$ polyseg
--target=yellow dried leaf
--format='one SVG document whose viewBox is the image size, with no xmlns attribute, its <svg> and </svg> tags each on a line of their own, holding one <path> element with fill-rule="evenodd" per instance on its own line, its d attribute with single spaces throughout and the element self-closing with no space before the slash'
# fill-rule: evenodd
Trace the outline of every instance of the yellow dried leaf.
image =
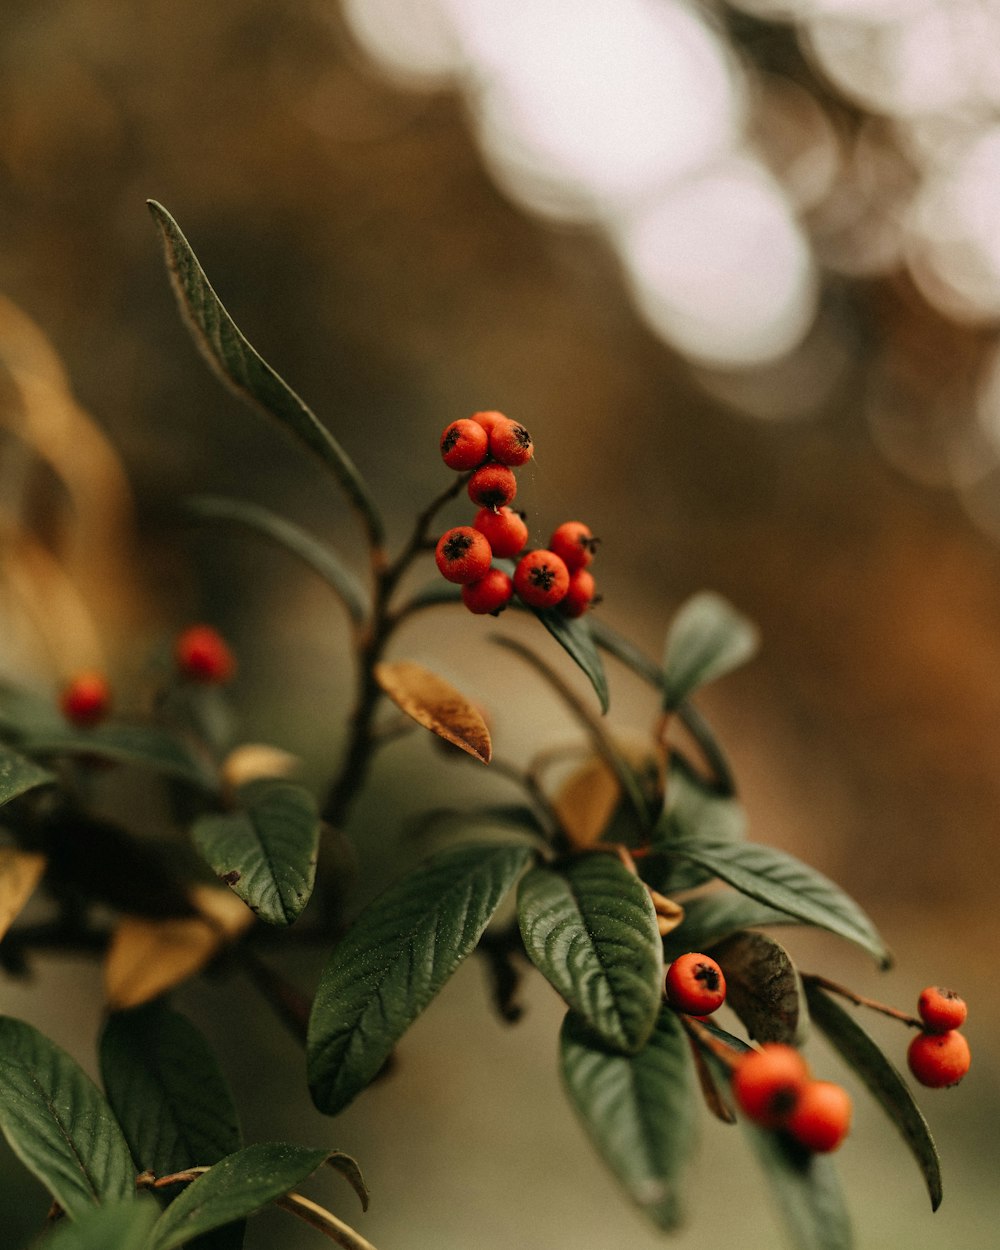
<svg viewBox="0 0 1000 1250">
<path fill-rule="evenodd" d="M 0 848 L 0 939 L 4 936 L 12 923 L 20 913 L 37 886 L 46 866 L 46 857 L 40 854 L 25 852 L 12 848 Z"/>
<path fill-rule="evenodd" d="M 222 764 L 221 773 L 225 785 L 232 790 L 258 779 L 286 778 L 293 775 L 301 765 L 298 757 L 279 748 L 267 744 L 249 743 L 235 748 L 230 752 Z"/>
<path fill-rule="evenodd" d="M 485 763 L 492 758 L 492 744 L 488 728 L 479 710 L 461 693 L 437 675 L 415 663 L 403 661 L 375 665 L 374 678 L 387 696 L 407 715 L 426 728 Z"/>
<path fill-rule="evenodd" d="M 596 754 L 586 759 L 563 783 L 554 801 L 554 806 L 572 847 L 585 849 L 600 841 L 611 821 L 621 798 L 621 787 L 611 768 Z M 644 737 L 630 738 L 615 737 L 614 746 L 616 751 L 632 771 L 643 796 L 652 803 L 655 799 L 662 799 L 665 775 L 665 752 L 660 745 Z"/>
</svg>

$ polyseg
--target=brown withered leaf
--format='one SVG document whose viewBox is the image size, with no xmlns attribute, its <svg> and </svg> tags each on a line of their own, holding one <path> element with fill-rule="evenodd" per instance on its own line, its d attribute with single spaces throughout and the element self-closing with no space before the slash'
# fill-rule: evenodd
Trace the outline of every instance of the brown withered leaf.
<svg viewBox="0 0 1000 1250">
<path fill-rule="evenodd" d="M 46 866 L 46 857 L 40 854 L 21 851 L 15 848 L 0 848 L 0 939 L 4 936 L 12 923 L 20 913 L 37 886 Z"/>
<path fill-rule="evenodd" d="M 110 1010 L 121 1010 L 142 1005 L 191 977 L 207 964 L 227 942 L 232 941 L 254 922 L 253 914 L 231 891 L 197 886 L 191 893 L 191 900 L 200 915 L 159 919 L 126 916 L 117 926 L 106 957 L 104 968 L 105 999 Z"/>
<path fill-rule="evenodd" d="M 600 841 L 608 829 L 622 799 L 621 785 L 608 764 L 595 753 L 585 760 L 563 783 L 554 801 L 554 806 L 569 840 L 575 849 L 585 849 Z M 665 779 L 665 753 L 660 745 L 644 737 L 633 738 L 615 736 L 614 748 L 633 773 L 644 799 L 651 804 L 662 799 Z"/>
<path fill-rule="evenodd" d="M 460 692 L 434 673 L 413 662 L 381 662 L 374 668 L 374 678 L 385 694 L 407 715 L 421 725 L 485 763 L 489 763 L 492 756 L 492 744 L 488 728 L 479 710 Z"/>
<path fill-rule="evenodd" d="M 232 792 L 251 781 L 262 779 L 285 779 L 295 774 L 301 763 L 298 757 L 280 748 L 268 744 L 249 743 L 238 746 L 229 752 L 221 767 L 221 775 L 224 783 Z"/>
</svg>

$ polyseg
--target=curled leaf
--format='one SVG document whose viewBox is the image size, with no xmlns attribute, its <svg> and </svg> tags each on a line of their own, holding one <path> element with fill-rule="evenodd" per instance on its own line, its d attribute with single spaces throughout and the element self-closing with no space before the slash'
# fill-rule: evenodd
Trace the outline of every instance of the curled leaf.
<svg viewBox="0 0 1000 1250">
<path fill-rule="evenodd" d="M 727 1002 L 744 1024 L 750 1037 L 760 1042 L 779 1042 L 795 1046 L 802 1041 L 808 1015 L 800 979 L 785 949 L 766 934 L 748 931 L 735 934 L 713 948 L 710 952 L 722 968 L 727 983 Z"/>
<path fill-rule="evenodd" d="M 432 672 L 412 661 L 381 662 L 375 666 L 374 677 L 385 694 L 407 715 L 424 727 L 485 763 L 489 763 L 492 756 L 492 745 L 489 730 L 481 714 L 474 704 L 447 682 Z"/>
</svg>

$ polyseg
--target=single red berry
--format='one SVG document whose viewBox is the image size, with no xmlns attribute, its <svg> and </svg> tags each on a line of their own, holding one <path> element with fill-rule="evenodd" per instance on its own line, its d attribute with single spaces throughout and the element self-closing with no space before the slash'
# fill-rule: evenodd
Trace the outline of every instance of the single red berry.
<svg viewBox="0 0 1000 1250">
<path fill-rule="evenodd" d="M 971 1059 L 970 1049 L 965 1036 L 956 1030 L 941 1033 L 920 1032 L 910 1043 L 907 1054 L 909 1068 L 918 1082 L 932 1088 L 940 1088 L 957 1084 L 969 1070 Z"/>
<path fill-rule="evenodd" d="M 224 684 L 232 678 L 236 669 L 236 661 L 227 643 L 213 627 L 205 624 L 195 624 L 178 635 L 174 644 L 174 655 L 177 668 L 184 677 L 203 684 Z"/>
<path fill-rule="evenodd" d="M 591 573 L 586 568 L 579 568 L 571 573 L 567 593 L 560 605 L 560 610 L 567 616 L 571 618 L 577 618 L 583 615 L 594 601 L 596 588 L 594 579 Z"/>
<path fill-rule="evenodd" d="M 808 1081 L 801 1090 L 795 1106 L 784 1125 L 785 1130 L 801 1145 L 811 1152 L 826 1153 L 838 1148 L 848 1133 L 852 1115 L 852 1099 L 841 1086 L 829 1081 Z"/>
<path fill-rule="evenodd" d="M 705 1016 L 722 1006 L 726 996 L 726 984 L 722 970 L 715 960 L 703 954 L 692 952 L 682 955 L 673 961 L 667 971 L 665 981 L 665 991 L 668 1002 L 678 1011 Z"/>
<path fill-rule="evenodd" d="M 472 502 L 483 507 L 498 509 L 510 503 L 516 495 L 517 488 L 515 475 L 509 467 L 497 464 L 487 463 L 474 472 L 468 483 L 468 493 Z"/>
<path fill-rule="evenodd" d="M 463 585 L 461 594 L 465 605 L 473 614 L 487 614 L 498 615 L 507 605 L 513 595 L 513 584 L 511 578 L 500 569 L 492 568 L 480 579 L 472 583 Z"/>
<path fill-rule="evenodd" d="M 513 579 L 515 591 L 526 605 L 536 608 L 547 608 L 555 606 L 565 597 L 569 583 L 569 573 L 564 562 L 550 550 L 538 549 L 523 556 L 516 566 Z"/>
<path fill-rule="evenodd" d="M 87 671 L 76 674 L 63 688 L 60 695 L 60 708 L 65 718 L 75 725 L 83 727 L 95 725 L 106 718 L 110 710 L 111 696 L 109 684 L 103 674 L 95 671 Z"/>
<path fill-rule="evenodd" d="M 485 536 L 495 556 L 502 558 L 510 558 L 520 554 L 528 540 L 528 528 L 522 515 L 509 507 L 505 506 L 496 511 L 490 508 L 481 508 L 474 518 L 473 527 Z"/>
<path fill-rule="evenodd" d="M 476 468 L 487 459 L 489 439 L 487 431 L 478 423 L 469 419 L 462 419 L 453 422 L 444 429 L 440 441 L 440 450 L 445 464 L 450 468 L 461 471 Z"/>
<path fill-rule="evenodd" d="M 487 434 L 499 423 L 509 420 L 503 413 L 493 410 L 474 412 L 469 419 L 479 424 L 486 430 Z"/>
<path fill-rule="evenodd" d="M 926 1032 L 935 1033 L 942 1033 L 962 1027 L 967 1017 L 967 1006 L 964 1000 L 952 990 L 939 987 L 927 987 L 921 993 L 918 1000 L 918 1011 Z"/>
<path fill-rule="evenodd" d="M 440 572 L 448 581 L 459 584 L 468 584 L 482 579 L 490 568 L 492 553 L 489 543 L 481 533 L 471 527 L 465 526 L 451 529 L 443 534 L 437 543 L 435 557 Z"/>
<path fill-rule="evenodd" d="M 577 521 L 571 521 L 560 524 L 551 536 L 550 548 L 562 558 L 571 572 L 587 566 L 592 562 L 599 539 L 595 538 L 587 525 Z"/>
<path fill-rule="evenodd" d="M 489 431 L 489 454 L 498 463 L 515 467 L 523 465 L 532 458 L 534 450 L 532 439 L 526 428 L 510 419 L 496 422 Z"/>
<path fill-rule="evenodd" d="M 742 1054 L 732 1075 L 732 1090 L 738 1105 L 752 1121 L 766 1128 L 779 1128 L 785 1123 L 797 1104 L 799 1097 L 809 1078 L 807 1065 L 797 1050 L 782 1043 L 767 1043 L 760 1049 Z"/>
</svg>

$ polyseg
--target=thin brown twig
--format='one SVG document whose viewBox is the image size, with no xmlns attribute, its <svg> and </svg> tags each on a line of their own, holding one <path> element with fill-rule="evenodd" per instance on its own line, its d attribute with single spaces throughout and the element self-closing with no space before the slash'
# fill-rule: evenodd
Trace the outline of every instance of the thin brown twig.
<svg viewBox="0 0 1000 1250">
<path fill-rule="evenodd" d="M 375 1250 L 374 1246 L 349 1226 L 341 1221 L 324 1208 L 304 1196 L 293 1191 L 273 1201 L 274 1205 L 291 1213 L 322 1233 L 329 1239 L 347 1250 Z"/>
<path fill-rule="evenodd" d="M 925 1027 L 923 1021 L 918 1017 L 857 993 L 842 985 L 817 974 L 802 972 L 801 976 L 803 981 L 840 996 L 857 1005 L 866 1007 L 913 1027 L 921 1030 Z"/>
</svg>

